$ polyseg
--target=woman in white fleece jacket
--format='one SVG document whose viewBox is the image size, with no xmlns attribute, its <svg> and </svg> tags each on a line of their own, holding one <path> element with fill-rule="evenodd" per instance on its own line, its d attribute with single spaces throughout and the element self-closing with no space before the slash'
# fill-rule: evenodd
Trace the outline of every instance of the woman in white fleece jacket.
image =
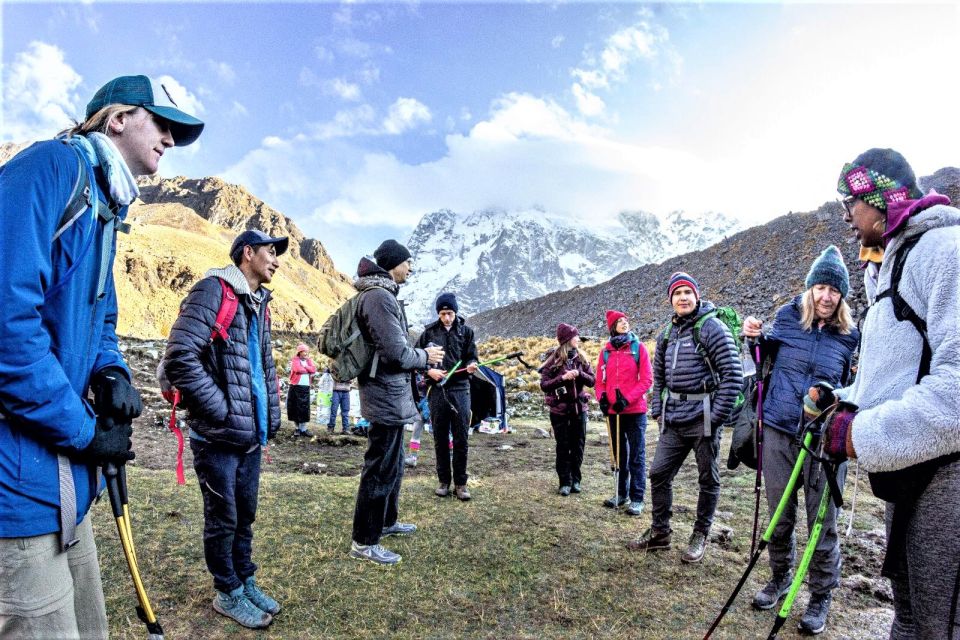
<svg viewBox="0 0 960 640">
<path fill-rule="evenodd" d="M 877 283 L 877 296 L 863 323 L 859 372 L 853 384 L 835 394 L 853 406 L 842 406 L 829 420 L 825 439 L 827 452 L 839 458 L 856 458 L 870 475 L 874 493 L 887 500 L 888 549 L 882 573 L 892 580 L 895 610 L 890 638 L 960 638 L 960 620 L 957 612 L 960 587 L 960 439 L 960 211 L 945 197 L 932 191 L 925 196 L 918 189 L 914 173 L 902 155 L 890 149 L 871 149 L 844 167 L 838 185 L 846 212 L 844 218 L 864 247 L 883 247 L 884 256 Z M 900 270 L 899 284 L 892 283 Z M 911 308 L 917 317 L 909 319 Z"/>
</svg>

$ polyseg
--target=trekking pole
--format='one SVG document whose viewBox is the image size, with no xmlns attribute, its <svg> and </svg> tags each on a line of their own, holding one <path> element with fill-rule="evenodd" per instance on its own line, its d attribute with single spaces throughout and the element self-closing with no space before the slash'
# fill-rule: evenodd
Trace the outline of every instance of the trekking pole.
<svg viewBox="0 0 960 640">
<path fill-rule="evenodd" d="M 804 435 L 802 444 L 788 482 L 780 499 L 777 507 L 758 545 L 737 585 L 706 633 L 702 640 L 708 640 L 730 608 L 749 576 L 764 550 L 771 541 L 776 527 L 796 489 L 796 484 L 806 459 L 809 453 L 814 434 L 812 428 L 821 422 L 826 420 L 836 407 L 836 402 L 818 416 L 813 418 L 802 426 L 801 431 Z M 833 478 L 831 487 L 836 485 L 836 479 Z"/>
<path fill-rule="evenodd" d="M 525 362 L 522 358 L 524 351 L 517 351 L 509 354 L 486 361 L 477 363 L 478 367 L 483 366 L 487 366 L 501 362 L 510 359 L 515 359 L 529 369 L 535 368 L 533 366 Z M 454 367 L 456 370 L 452 373 L 461 373 L 466 371 L 466 367 L 458 369 L 455 367 L 461 363 L 459 362 Z"/>
<path fill-rule="evenodd" d="M 832 496 L 838 507 L 842 505 L 842 497 L 837 493 L 838 487 L 835 478 L 834 468 L 829 463 L 823 462 L 823 472 L 828 478 L 827 486 L 823 490 L 814 524 L 805 549 L 792 584 L 771 630 L 767 640 L 773 640 L 785 623 L 789 616 L 794 602 L 809 568 L 811 560 L 822 533 L 823 523 L 825 519 L 831 497 Z M 829 481 L 830 476 L 834 477 L 834 482 Z"/>
<path fill-rule="evenodd" d="M 450 378 L 457 372 L 457 368 L 462 362 L 462 360 L 458 360 L 444 378 L 439 382 L 439 386 L 443 387 Z"/>
<path fill-rule="evenodd" d="M 611 469 L 613 477 L 614 487 L 614 508 L 616 508 L 616 502 L 618 502 L 619 470 L 619 466 L 614 451 L 613 430 L 610 423 L 609 415 L 605 415 L 605 418 L 608 429 L 609 441 L 608 439 L 611 464 Z"/>
<path fill-rule="evenodd" d="M 162 628 L 153 611 L 146 593 L 139 571 L 132 536 L 127 499 L 127 493 L 125 469 L 123 463 L 118 467 L 112 462 L 108 462 L 103 466 L 103 470 L 111 505 L 122 547 L 134 585 L 139 604 L 135 609 L 139 618 L 146 626 L 148 633 L 148 640 L 163 640 L 164 636 Z"/>
<path fill-rule="evenodd" d="M 620 506 L 619 501 L 619 487 L 620 465 L 621 458 L 620 443 L 620 414 L 618 413 L 615 420 L 616 430 L 616 466 L 617 470 L 615 475 L 616 479 L 615 505 L 613 509 L 618 510 Z"/>
<path fill-rule="evenodd" d="M 751 545 L 751 555 L 756 551 L 759 522 L 760 506 L 762 483 L 763 451 L 763 376 L 759 341 L 753 341 L 752 352 L 756 366 L 757 386 L 757 408 L 756 445 L 757 465 L 754 490 L 755 494 L 755 506 Z"/>
</svg>

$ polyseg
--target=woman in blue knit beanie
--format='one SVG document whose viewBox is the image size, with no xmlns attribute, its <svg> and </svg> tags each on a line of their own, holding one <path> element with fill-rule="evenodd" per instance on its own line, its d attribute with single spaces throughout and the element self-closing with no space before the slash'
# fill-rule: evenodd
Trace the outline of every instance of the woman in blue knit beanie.
<svg viewBox="0 0 960 640">
<path fill-rule="evenodd" d="M 764 387 L 762 455 L 764 484 L 771 518 L 785 489 L 798 455 L 797 428 L 803 418 L 803 398 L 814 383 L 822 381 L 838 387 L 850 382 L 852 361 L 859 337 L 845 299 L 849 291 L 849 274 L 838 247 L 830 245 L 815 259 L 805 280 L 806 290 L 777 311 L 773 325 L 764 333 L 762 321 L 751 316 L 744 320 L 743 331 L 748 338 L 759 339 L 764 359 L 773 358 L 769 380 Z M 809 572 L 810 600 L 798 628 L 807 634 L 819 634 L 825 629 L 833 589 L 839 585 L 840 555 L 835 506 L 831 502 L 823 526 L 823 534 L 811 561 Z M 772 579 L 754 596 L 753 607 L 761 610 L 772 609 L 789 589 L 794 558 L 797 499 L 795 494 L 781 517 L 768 547 Z M 801 472 L 808 529 L 813 526 L 825 485 L 814 461 L 809 461 Z M 841 464 L 838 480 L 842 488 L 847 467 Z"/>
</svg>

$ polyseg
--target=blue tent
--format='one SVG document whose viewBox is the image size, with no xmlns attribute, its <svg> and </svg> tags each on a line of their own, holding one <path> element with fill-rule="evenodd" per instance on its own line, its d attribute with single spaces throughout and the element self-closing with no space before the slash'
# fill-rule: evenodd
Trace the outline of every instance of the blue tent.
<svg viewBox="0 0 960 640">
<path fill-rule="evenodd" d="M 501 431 L 508 431 L 508 425 L 506 407 L 506 396 L 503 376 L 490 368 L 481 366 L 470 379 L 471 397 L 472 427 L 478 427 L 483 420 L 490 418 L 499 420 L 499 427 Z"/>
</svg>

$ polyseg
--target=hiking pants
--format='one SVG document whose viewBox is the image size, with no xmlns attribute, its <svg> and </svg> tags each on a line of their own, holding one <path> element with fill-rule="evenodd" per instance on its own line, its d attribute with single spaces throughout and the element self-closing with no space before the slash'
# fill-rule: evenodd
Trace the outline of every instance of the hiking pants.
<svg viewBox="0 0 960 640">
<path fill-rule="evenodd" d="M 958 595 L 960 588 L 960 538 L 957 534 L 956 525 L 960 520 L 960 461 L 955 461 L 939 469 L 917 502 L 914 513 L 907 526 L 906 543 L 906 575 L 891 580 L 894 602 L 894 618 L 890 633 L 891 640 L 935 640 L 960 637 L 960 617 Z M 887 534 L 896 507 L 891 503 L 886 503 Z"/>
<path fill-rule="evenodd" d="M 339 407 L 341 418 L 341 428 L 343 432 L 348 432 L 350 425 L 350 420 L 349 416 L 350 408 L 350 395 L 349 391 L 342 391 L 334 390 L 332 393 L 330 411 L 327 428 L 331 431 L 335 429 L 337 413 Z"/>
<path fill-rule="evenodd" d="M 108 626 L 100 570 L 89 512 L 77 527 L 78 543 L 65 552 L 60 551 L 60 533 L 54 533 L 24 538 L 0 538 L 0 638 L 81 638 L 108 639 Z"/>
<path fill-rule="evenodd" d="M 673 495 L 672 488 L 673 481 L 690 451 L 694 451 L 699 474 L 699 492 L 697 506 L 697 514 L 693 530 L 705 534 L 709 532 L 718 501 L 720 488 L 720 479 L 717 459 L 719 451 L 721 430 L 717 428 L 712 438 L 707 438 L 700 435 L 679 435 L 677 430 L 668 426 L 661 431 L 650 473 L 653 506 L 652 511 L 652 528 L 660 533 L 670 531 Z"/>
<path fill-rule="evenodd" d="M 453 467 L 452 480 L 456 486 L 467 485 L 468 432 L 470 417 L 470 394 L 468 389 L 446 389 L 436 385 L 430 393 L 429 405 L 433 429 L 438 479 L 440 484 L 447 485 L 451 483 L 451 472 L 449 442 L 449 434 L 452 433 L 453 441 Z"/>
<path fill-rule="evenodd" d="M 796 541 L 795 532 L 798 499 L 796 493 L 802 486 L 808 535 L 815 522 L 821 497 L 827 486 L 822 464 L 808 457 L 798 478 L 796 487 L 780 518 L 768 547 L 769 562 L 773 575 L 784 574 L 794 567 L 796 556 Z M 770 516 L 772 517 L 784 492 L 800 450 L 796 437 L 769 427 L 763 431 L 763 477 Z M 831 499 L 824 521 L 820 538 L 810 564 L 807 578 L 810 592 L 816 594 L 824 594 L 839 586 L 841 559 L 837 529 L 837 508 Z M 846 462 L 839 467 L 838 482 L 842 492 L 847 469 Z"/>
<path fill-rule="evenodd" d="M 404 466 L 403 455 L 403 425 L 387 425 L 372 423 L 369 428 L 368 437 L 368 448 L 365 454 L 356 504 L 353 526 L 353 541 L 363 545 L 370 545 L 379 543 L 383 528 L 395 524 L 398 518 L 399 495 Z"/>
<path fill-rule="evenodd" d="M 556 468 L 560 486 L 571 486 L 582 481 L 581 468 L 584 452 L 587 417 L 584 412 L 576 414 L 550 414 L 550 420 L 556 442 Z"/>
<path fill-rule="evenodd" d="M 646 414 L 621 414 L 619 418 L 620 446 L 618 495 L 627 497 L 633 502 L 644 502 L 646 479 L 645 434 L 647 419 Z M 613 441 L 617 427 L 617 417 L 615 413 L 606 417 L 608 422 L 611 441 Z M 616 455 L 616 445 L 614 441 L 614 452 Z"/>
<path fill-rule="evenodd" d="M 242 586 L 244 581 L 255 574 L 258 566 L 252 562 L 253 525 L 256 515 L 261 464 L 262 449 L 258 446 L 251 451 L 241 452 L 219 447 L 216 443 L 206 442 L 191 438 L 190 443 L 204 504 L 204 553 L 207 567 L 213 577 L 215 589 L 228 593 Z"/>
</svg>

